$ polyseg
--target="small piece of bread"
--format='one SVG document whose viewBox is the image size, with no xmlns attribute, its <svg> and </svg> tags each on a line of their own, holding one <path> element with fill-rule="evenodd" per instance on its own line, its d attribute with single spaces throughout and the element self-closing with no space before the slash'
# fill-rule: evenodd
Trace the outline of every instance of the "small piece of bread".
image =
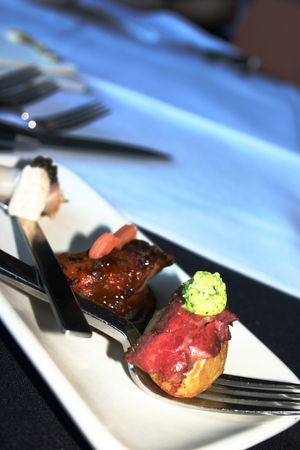
<svg viewBox="0 0 300 450">
<path fill-rule="evenodd" d="M 228 340 L 221 344 L 221 350 L 215 357 L 206 359 L 197 360 L 191 370 L 185 374 L 180 384 L 176 384 L 169 381 L 166 381 L 161 373 L 157 373 L 149 374 L 152 380 L 164 391 L 170 395 L 183 398 L 191 398 L 206 390 L 223 372 L 226 360 L 228 348 Z"/>
<path fill-rule="evenodd" d="M 50 190 L 50 179 L 45 169 L 38 167 L 32 167 L 28 165 L 22 170 L 21 175 L 11 199 L 9 203 L 9 214 L 12 216 L 16 216 L 34 221 L 39 219 L 45 207 Z"/>
</svg>

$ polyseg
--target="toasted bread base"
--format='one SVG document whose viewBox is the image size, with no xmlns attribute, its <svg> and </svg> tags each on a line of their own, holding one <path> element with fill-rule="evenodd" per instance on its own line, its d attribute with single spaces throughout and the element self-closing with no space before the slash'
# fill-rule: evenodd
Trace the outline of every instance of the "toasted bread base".
<svg viewBox="0 0 300 450">
<path fill-rule="evenodd" d="M 181 384 L 175 384 L 165 380 L 161 373 L 157 373 L 149 374 L 152 380 L 164 391 L 170 395 L 177 397 L 186 398 L 194 397 L 205 390 L 223 373 L 227 355 L 228 347 L 228 340 L 222 344 L 220 352 L 215 357 L 206 359 L 197 360 L 191 370 L 185 374 Z"/>
</svg>

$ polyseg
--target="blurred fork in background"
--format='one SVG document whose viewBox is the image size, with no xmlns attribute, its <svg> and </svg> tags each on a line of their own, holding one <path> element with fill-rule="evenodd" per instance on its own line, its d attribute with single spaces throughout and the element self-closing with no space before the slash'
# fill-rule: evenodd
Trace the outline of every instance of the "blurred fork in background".
<svg viewBox="0 0 300 450">
<path fill-rule="evenodd" d="M 0 75 L 0 116 L 5 120 L 12 121 L 22 127 L 26 125 L 29 129 L 33 129 L 55 131 L 77 127 L 94 120 L 109 113 L 109 109 L 104 105 L 96 101 L 91 101 L 61 112 L 58 112 L 46 118 L 33 118 L 26 108 L 26 105 L 39 101 L 61 90 L 57 83 L 45 76 L 40 70 L 33 66 L 27 66 L 17 70 L 9 71 L 7 73 Z"/>
<path fill-rule="evenodd" d="M 23 107 L 23 106 L 42 99 L 58 91 L 59 89 L 58 85 L 53 81 L 45 79 L 41 79 L 43 80 L 30 83 L 20 83 L 12 87 L 9 87 L 5 89 L 0 89 L 0 109 L 13 107 Z"/>
<path fill-rule="evenodd" d="M 62 90 L 67 91 L 81 93 L 87 93 L 91 91 L 90 87 L 78 72 L 76 65 L 64 60 L 58 53 L 47 47 L 44 43 L 22 30 L 11 28 L 1 29 L 0 36 L 0 46 L 3 50 L 0 55 L 0 73 L 3 72 L 4 77 L 7 73 L 7 78 L 10 78 L 10 74 L 26 71 L 28 66 L 34 66 L 36 71 L 41 75 L 46 76 L 57 84 Z"/>
<path fill-rule="evenodd" d="M 42 75 L 42 73 L 37 67 L 30 65 L 26 65 L 28 66 L 23 66 L 17 69 L 10 70 L 6 71 L 0 75 L 0 91 L 5 91 L 3 90 L 9 89 L 30 81 L 37 77 Z"/>
<path fill-rule="evenodd" d="M 61 90 L 85 94 L 91 91 L 91 89 L 85 81 L 79 76 L 75 67 L 70 65 L 62 64 L 55 64 L 51 65 L 43 64 L 32 64 L 25 61 L 21 61 L 17 59 L 4 59 L 0 57 L 0 91 L 10 87 L 15 87 L 20 84 L 31 81 L 35 78 L 40 77 L 44 77 L 55 82 Z"/>
<path fill-rule="evenodd" d="M 105 105 L 97 101 L 92 100 L 75 107 L 41 118 L 35 118 L 30 115 L 27 120 L 22 119 L 19 115 L 13 115 L 0 112 L 0 120 L 3 119 L 4 121 L 11 122 L 23 129 L 34 130 L 38 132 L 42 131 L 55 132 L 63 130 L 73 129 L 84 125 L 107 115 L 111 110 Z"/>
</svg>

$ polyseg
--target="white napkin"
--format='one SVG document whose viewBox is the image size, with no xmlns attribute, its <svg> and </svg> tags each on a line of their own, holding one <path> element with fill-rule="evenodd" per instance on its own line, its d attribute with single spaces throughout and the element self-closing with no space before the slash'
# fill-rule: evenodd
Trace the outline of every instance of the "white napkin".
<svg viewBox="0 0 300 450">
<path fill-rule="evenodd" d="M 10 0 L 3 0 L 0 24 L 23 28 L 37 36 L 86 73 L 88 82 L 95 87 L 95 95 L 112 108 L 112 114 L 80 131 L 87 134 L 141 144 L 171 153 L 174 160 L 170 163 L 148 162 L 99 154 L 49 151 L 48 154 L 80 175 L 132 221 L 209 258 L 294 295 L 300 295 L 300 280 L 298 274 L 300 260 L 299 199 L 300 201 L 298 120 L 299 114 L 299 90 L 293 86 L 257 76 L 246 77 L 225 64 L 210 64 L 193 54 L 168 49 L 159 44 L 149 45 L 105 27 L 21 1 L 16 1 L 18 8 L 12 8 Z M 133 15 L 142 25 L 146 19 L 159 30 L 173 29 L 181 43 L 188 42 L 193 38 L 197 45 L 204 45 L 202 37 L 207 35 L 174 15 L 154 13 L 147 16 Z M 210 37 L 217 47 L 220 40 Z M 36 109 L 46 110 L 43 102 Z M 46 28 L 50 17 L 52 26 Z M 123 13 L 127 21 L 129 13 Z"/>
</svg>

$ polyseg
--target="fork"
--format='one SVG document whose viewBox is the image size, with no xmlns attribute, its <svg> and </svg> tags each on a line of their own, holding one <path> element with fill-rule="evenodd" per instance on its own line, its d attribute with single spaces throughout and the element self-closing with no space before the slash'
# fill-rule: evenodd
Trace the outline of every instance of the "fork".
<svg viewBox="0 0 300 450">
<path fill-rule="evenodd" d="M 16 86 L 8 88 L 4 91 L 0 91 L 0 108 L 7 107 L 21 107 L 26 104 L 29 104 L 35 101 L 39 100 L 56 92 L 59 88 L 57 84 L 50 80 L 42 80 L 32 84 L 19 84 Z"/>
<path fill-rule="evenodd" d="M 145 392 L 160 399 L 164 399 L 175 404 L 200 410 L 226 413 L 283 416 L 300 414 L 300 384 L 257 379 L 231 375 L 221 375 L 208 390 L 192 399 L 181 399 L 172 397 L 162 391 L 150 378 L 147 374 L 131 365 L 128 365 L 129 374 L 136 385 Z M 93 332 L 99 334 L 103 333 L 120 342 L 125 352 L 133 345 L 141 334 L 130 322 L 98 304 L 89 301 L 77 296 L 81 308 Z M 14 257 L 0 250 L 0 280 L 25 293 L 47 302 L 47 297 L 42 287 L 37 281 L 34 269 L 30 266 Z"/>
<path fill-rule="evenodd" d="M 6 113 L 0 113 L 0 119 L 3 119 L 9 125 L 10 121 L 15 125 L 20 127 L 20 131 L 29 132 L 30 136 L 34 137 L 33 133 L 41 133 L 46 132 L 53 133 L 78 127 L 93 121 L 98 118 L 103 117 L 110 113 L 110 109 L 106 106 L 96 101 L 90 101 L 90 102 L 68 110 L 42 118 L 33 118 L 28 113 L 14 114 L 13 112 L 13 118 L 9 111 Z"/>
<path fill-rule="evenodd" d="M 5 121 L 11 120 L 16 125 L 21 126 L 23 130 L 33 131 L 38 133 L 41 132 L 57 132 L 63 130 L 75 128 L 90 122 L 106 115 L 110 112 L 109 108 L 103 104 L 93 100 L 83 104 L 74 108 L 45 117 L 41 118 L 34 118 L 30 116 L 25 120 L 17 115 L 8 119 L 5 114 Z M 1 114 L 1 118 L 3 118 L 3 114 Z"/>
<path fill-rule="evenodd" d="M 83 125 L 96 119 L 102 117 L 106 115 L 110 112 L 109 108 L 102 104 L 97 101 L 92 101 L 66 111 L 49 116 L 47 118 L 33 119 L 28 120 L 28 127 L 37 131 L 46 131 L 53 132 L 62 130 L 67 129 L 75 128 L 79 126 Z"/>
<path fill-rule="evenodd" d="M 42 74 L 40 70 L 34 66 L 26 65 L 26 66 L 19 68 L 15 70 L 10 70 L 0 75 L 0 91 L 16 86 L 29 81 Z"/>
</svg>

